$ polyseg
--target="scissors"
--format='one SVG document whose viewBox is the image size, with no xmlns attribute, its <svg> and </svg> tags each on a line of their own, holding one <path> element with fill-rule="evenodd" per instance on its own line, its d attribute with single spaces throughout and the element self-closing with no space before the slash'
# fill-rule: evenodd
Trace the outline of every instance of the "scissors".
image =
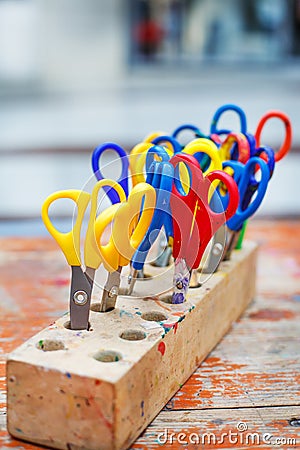
<svg viewBox="0 0 300 450">
<path fill-rule="evenodd" d="M 192 141 L 183 149 L 183 153 L 189 154 L 195 157 L 202 168 L 203 162 L 205 166 L 203 173 L 205 176 L 209 173 L 215 170 L 222 170 L 222 163 L 219 151 L 215 143 L 207 138 L 199 138 Z M 166 240 L 162 239 L 160 242 L 160 246 L 159 251 L 160 255 L 152 264 L 157 266 L 164 267 L 169 264 L 171 254 L 170 247 L 166 244 Z M 197 274 L 193 271 L 191 280 L 190 287 L 198 287 Z M 216 188 L 218 181 L 217 182 L 213 182 L 209 192 L 209 200 L 210 202 L 215 188 Z M 180 175 L 182 180 L 187 177 L 181 166 Z M 186 181 L 182 184 L 187 186 L 188 182 Z M 164 252 L 161 252 L 162 248 Z"/>
<path fill-rule="evenodd" d="M 272 110 L 262 116 L 258 124 L 255 133 L 255 137 L 258 148 L 260 146 L 261 134 L 264 127 L 267 121 L 273 118 L 277 118 L 283 122 L 285 129 L 285 137 L 283 142 L 280 148 L 275 154 L 275 161 L 278 162 L 287 154 L 291 147 L 292 137 L 292 128 L 290 120 L 288 116 L 284 113 L 280 111 Z"/>
<path fill-rule="evenodd" d="M 235 112 L 238 116 L 240 121 L 240 133 L 245 134 L 247 131 L 247 122 L 246 115 L 242 108 L 234 104 L 225 104 L 218 108 L 214 114 L 214 115 L 211 122 L 210 130 L 210 134 L 213 135 L 226 135 L 230 134 L 232 130 L 226 129 L 218 129 L 217 126 L 221 116 L 226 112 L 231 111 Z"/>
<path fill-rule="evenodd" d="M 71 329 L 88 329 L 89 312 L 95 272 L 102 260 L 95 239 L 95 234 L 99 221 L 102 217 L 101 213 L 96 221 L 97 201 L 98 193 L 101 188 L 115 186 L 115 182 L 111 180 L 102 180 L 97 183 L 94 188 L 91 195 L 85 191 L 75 190 L 66 190 L 55 192 L 48 197 L 43 204 L 41 214 L 46 228 L 56 241 L 62 250 L 68 263 L 71 267 L 70 308 L 70 325 Z M 58 231 L 51 222 L 48 211 L 51 204 L 60 199 L 70 199 L 74 201 L 77 207 L 77 217 L 71 231 L 64 233 Z M 86 269 L 82 270 L 82 263 L 80 255 L 80 237 L 82 224 L 85 212 L 91 199 L 91 206 L 89 219 L 84 248 L 84 260 Z M 122 200 L 126 200 L 124 192 L 119 192 Z"/>
<path fill-rule="evenodd" d="M 128 183 L 129 177 L 129 165 L 128 156 L 124 149 L 117 144 L 111 142 L 107 142 L 95 148 L 92 155 L 92 167 L 95 174 L 97 180 L 101 180 L 105 179 L 101 171 L 100 166 L 100 159 L 103 154 L 107 151 L 112 151 L 116 152 L 121 161 L 122 166 L 121 175 L 117 181 L 123 189 L 127 199 L 129 192 L 129 187 Z M 120 200 L 118 195 L 115 189 L 111 189 L 110 187 L 104 186 L 104 190 L 108 196 L 112 204 L 118 203 Z"/>
<path fill-rule="evenodd" d="M 223 161 L 231 159 L 241 161 L 239 162 L 245 163 L 249 160 L 250 156 L 250 147 L 249 142 L 246 136 L 242 133 L 238 133 L 230 132 L 222 144 L 220 148 L 221 158 Z"/>
<path fill-rule="evenodd" d="M 183 124 L 175 129 L 172 134 L 171 136 L 177 140 L 178 140 L 179 135 L 184 131 L 192 131 L 194 134 L 195 138 L 207 138 L 207 136 L 196 126 L 192 124 Z M 184 148 L 184 146 L 181 147 Z"/>
<path fill-rule="evenodd" d="M 172 189 L 174 169 L 170 163 L 166 161 L 153 161 L 148 171 L 146 181 L 156 189 L 156 204 L 151 223 L 140 245 L 132 258 L 132 269 L 128 280 L 129 286 L 127 294 L 131 294 L 133 290 L 135 282 L 138 277 L 138 271 L 142 270 L 148 253 L 153 243 L 157 238 L 161 229 L 164 228 L 167 242 L 173 237 L 173 226 L 170 205 L 170 197 Z"/>
<path fill-rule="evenodd" d="M 119 291 L 121 271 L 123 266 L 128 265 L 133 255 L 142 241 L 150 225 L 154 211 L 156 202 L 156 193 L 154 188 L 147 183 L 140 183 L 131 190 L 127 200 L 113 205 L 99 215 L 97 219 L 97 225 L 95 229 L 95 237 L 104 267 L 109 273 L 104 288 L 100 304 L 100 311 L 105 312 L 115 307 L 116 302 Z M 101 238 L 105 230 L 109 224 L 112 224 L 110 238 L 107 244 L 101 244 Z M 124 191 L 121 196 L 123 201 L 125 197 Z"/>
<path fill-rule="evenodd" d="M 191 275 L 192 268 L 197 270 L 206 247 L 213 235 L 225 221 L 231 218 L 235 212 L 239 202 L 239 195 L 237 186 L 234 180 L 227 174 L 221 171 L 210 172 L 207 176 L 204 177 L 197 161 L 193 156 L 183 153 L 175 155 L 170 161 L 174 168 L 174 181 L 171 198 L 171 210 L 173 218 L 173 228 L 174 232 L 173 249 L 173 255 L 175 259 L 174 284 L 174 290 L 172 298 L 172 303 L 181 303 L 185 301 Z M 225 184 L 228 190 L 228 203 L 226 209 L 221 213 L 216 213 L 209 207 L 209 192 L 212 182 L 217 181 Z M 181 182 L 179 170 L 182 163 L 186 165 L 190 178 L 188 193 Z"/>
<path fill-rule="evenodd" d="M 182 148 L 181 144 L 177 141 L 174 137 L 166 135 L 161 135 L 163 136 L 158 136 L 152 140 L 152 143 L 156 145 L 161 145 L 165 144 L 166 148 L 170 149 L 174 155 L 175 154 L 181 152 Z"/>
<path fill-rule="evenodd" d="M 224 167 L 231 167 L 234 172 L 233 177 L 237 184 L 239 189 L 240 197 L 238 207 L 234 215 L 226 223 L 229 230 L 229 234 L 227 242 L 224 260 L 228 260 L 235 245 L 239 237 L 239 233 L 242 228 L 244 222 L 257 211 L 265 195 L 270 177 L 269 169 L 265 161 L 258 157 L 253 157 L 244 165 L 237 161 L 228 161 L 224 162 Z M 251 182 L 257 166 L 259 165 L 261 173 L 261 179 L 257 183 L 255 191 L 251 186 Z M 221 197 L 225 208 L 227 201 L 228 201 L 226 197 Z M 256 196 L 252 199 L 253 193 L 257 192 Z"/>
</svg>

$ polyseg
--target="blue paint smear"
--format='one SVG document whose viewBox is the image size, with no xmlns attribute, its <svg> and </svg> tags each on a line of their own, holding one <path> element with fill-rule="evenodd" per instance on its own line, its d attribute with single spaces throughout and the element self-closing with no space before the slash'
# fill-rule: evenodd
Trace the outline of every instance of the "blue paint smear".
<svg viewBox="0 0 300 450">
<path fill-rule="evenodd" d="M 120 313 L 119 314 L 121 319 L 124 315 L 132 318 L 133 316 L 134 315 L 129 312 L 125 310 L 120 310 Z"/>
<path fill-rule="evenodd" d="M 71 378 L 71 374 L 68 372 L 66 372 L 66 376 L 69 378 Z"/>
<path fill-rule="evenodd" d="M 293 295 L 292 298 L 294 301 L 300 301 L 300 294 L 295 294 L 297 295 Z"/>
</svg>

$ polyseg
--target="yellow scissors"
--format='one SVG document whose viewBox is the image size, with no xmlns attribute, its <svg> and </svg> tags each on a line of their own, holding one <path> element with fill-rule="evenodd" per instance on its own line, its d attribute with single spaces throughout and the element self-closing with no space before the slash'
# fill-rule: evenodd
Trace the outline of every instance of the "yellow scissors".
<svg viewBox="0 0 300 450">
<path fill-rule="evenodd" d="M 124 191 L 118 183 L 112 180 L 105 179 L 98 182 L 95 186 L 91 195 L 85 191 L 75 190 L 69 190 L 59 191 L 52 194 L 46 199 L 42 207 L 42 218 L 47 229 L 56 241 L 62 250 L 72 270 L 70 294 L 70 329 L 88 329 L 89 325 L 89 315 L 90 305 L 95 273 L 101 262 L 106 263 L 101 252 L 102 246 L 96 240 L 97 235 L 99 240 L 103 232 L 117 213 L 120 203 L 113 205 L 107 209 L 111 212 L 104 211 L 97 216 L 97 202 L 99 190 L 104 187 L 110 187 L 116 190 L 120 198 L 121 204 L 126 203 L 126 196 Z M 60 232 L 55 228 L 50 219 L 48 211 L 51 204 L 55 201 L 61 199 L 70 199 L 74 201 L 77 207 L 77 216 L 73 228 L 67 233 Z M 84 256 L 85 270 L 82 269 L 82 263 L 80 255 L 80 235 L 85 211 L 91 199 L 91 205 L 90 214 L 84 247 Z M 143 237 L 142 232 L 136 237 L 141 241 Z M 155 204 L 155 190 L 150 186 L 154 193 L 154 206 Z M 145 190 L 149 190 L 148 185 L 146 185 Z M 139 187 L 142 191 L 143 186 Z"/>
<path fill-rule="evenodd" d="M 99 215 L 96 221 L 95 236 L 104 266 L 109 273 L 106 282 L 100 304 L 100 311 L 104 312 L 114 308 L 119 290 L 120 282 L 120 278 L 122 267 L 128 264 L 142 241 L 150 225 L 155 208 L 156 202 L 156 193 L 154 188 L 148 183 L 140 183 L 132 189 L 127 200 L 111 206 Z M 109 224 L 112 224 L 111 235 L 107 244 L 101 244 L 102 235 Z"/>
<path fill-rule="evenodd" d="M 98 192 L 102 187 L 115 185 L 115 181 L 103 180 L 96 184 L 91 195 L 85 191 L 75 190 L 64 190 L 53 193 L 47 198 L 43 204 L 41 213 L 45 226 L 62 250 L 68 263 L 71 267 L 72 273 L 71 277 L 70 300 L 70 325 L 71 329 L 88 329 L 88 323 L 90 304 L 95 272 L 101 262 L 101 257 L 95 241 L 96 217 Z M 57 230 L 52 223 L 49 217 L 49 208 L 52 203 L 60 199 L 70 199 L 74 201 L 77 207 L 77 217 L 71 231 L 64 233 Z M 91 207 L 88 227 L 85 240 L 84 252 L 85 272 L 82 268 L 80 253 L 80 237 L 82 224 L 85 212 L 91 199 Z"/>
</svg>

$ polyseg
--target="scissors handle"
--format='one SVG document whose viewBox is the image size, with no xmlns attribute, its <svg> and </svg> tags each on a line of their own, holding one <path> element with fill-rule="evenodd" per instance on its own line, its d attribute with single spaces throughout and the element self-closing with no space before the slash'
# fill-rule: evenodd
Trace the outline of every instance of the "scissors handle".
<svg viewBox="0 0 300 450">
<path fill-rule="evenodd" d="M 280 111 L 275 110 L 271 110 L 262 116 L 256 128 L 255 137 L 258 148 L 260 146 L 261 134 L 264 127 L 266 123 L 269 119 L 276 118 L 280 119 L 283 123 L 285 128 L 285 138 L 279 150 L 275 154 L 275 161 L 277 162 L 283 158 L 287 154 L 291 147 L 292 137 L 292 129 L 291 122 L 288 116 L 284 113 Z"/>
<path fill-rule="evenodd" d="M 126 201 L 126 195 L 121 185 L 115 181 L 110 179 L 105 179 L 97 182 L 92 192 L 91 199 L 90 219 L 88 225 L 85 242 L 84 249 L 84 253 L 85 265 L 90 268 L 97 269 L 101 262 L 101 257 L 95 236 L 96 236 L 96 229 L 99 225 L 100 221 L 96 221 L 97 216 L 98 202 L 98 195 L 101 188 L 109 187 L 115 191 L 119 198 L 121 203 Z M 110 223 L 111 219 L 107 222 Z"/>
<path fill-rule="evenodd" d="M 116 271 L 120 267 L 128 264 L 143 238 L 150 224 L 155 208 L 156 194 L 154 188 L 146 183 L 140 183 L 133 188 L 128 197 L 127 201 L 113 205 L 98 216 L 97 223 L 95 231 L 96 239 L 104 267 L 110 272 Z M 113 222 L 110 237 L 107 244 L 102 244 L 101 239 L 106 228 Z"/>
<path fill-rule="evenodd" d="M 128 181 L 128 177 L 129 165 L 128 156 L 124 149 L 118 145 L 111 142 L 107 142 L 95 148 L 92 155 L 92 167 L 95 174 L 97 180 L 101 180 L 105 179 L 105 178 L 101 171 L 100 166 L 100 159 L 103 153 L 108 150 L 112 150 L 116 152 L 121 160 L 122 168 L 120 177 L 117 181 L 122 187 L 127 197 L 129 192 Z M 115 190 L 111 190 L 110 188 L 105 188 L 105 190 L 112 203 L 116 203 L 120 201 Z"/>
<path fill-rule="evenodd" d="M 231 133 L 230 132 L 221 146 L 220 151 L 222 161 L 231 159 L 235 159 L 243 163 L 245 163 L 249 160 L 250 156 L 250 148 L 248 140 L 244 134 L 240 133 L 235 133 Z M 233 155 L 230 151 L 235 144 L 237 147 L 237 154 Z"/>
<path fill-rule="evenodd" d="M 175 258 L 184 258 L 190 269 L 198 267 L 205 249 L 212 236 L 217 230 L 227 219 L 233 215 L 238 205 L 239 200 L 238 189 L 235 182 L 229 175 L 219 171 L 215 171 L 210 173 L 204 178 L 197 162 L 193 156 L 182 153 L 173 157 L 170 161 L 175 168 L 173 191 L 171 199 L 171 207 L 173 216 L 174 238 L 173 254 Z M 213 212 L 209 205 L 209 192 L 212 183 L 217 181 L 225 184 L 229 192 L 229 201 L 226 211 L 219 213 Z M 185 163 L 189 171 L 190 179 L 190 188 L 188 193 L 184 193 L 183 189 L 180 189 L 180 182 L 178 175 L 178 167 L 181 162 Z"/>
<path fill-rule="evenodd" d="M 180 133 L 184 131 L 190 131 L 194 132 L 195 136 L 198 138 L 206 138 L 207 136 L 203 133 L 201 131 L 198 127 L 192 124 L 184 124 L 176 128 L 172 134 L 172 137 L 176 139 L 177 139 Z"/>
<path fill-rule="evenodd" d="M 142 142 L 133 147 L 129 155 L 129 164 L 132 180 L 132 185 L 134 186 L 141 182 L 145 182 L 145 176 L 143 172 L 144 163 L 146 158 L 146 154 L 149 149 L 153 147 L 153 142 Z"/>
<path fill-rule="evenodd" d="M 142 270 L 146 257 L 151 246 L 158 236 L 159 232 L 164 225 L 165 228 L 167 239 L 173 236 L 173 229 L 171 217 L 170 202 L 170 197 L 172 189 L 174 170 L 172 165 L 168 162 L 163 161 L 161 162 L 154 161 L 150 167 L 147 177 L 147 182 L 155 188 L 156 192 L 156 207 L 149 227 L 142 241 L 134 255 L 132 261 L 133 268 L 136 270 Z"/>
<path fill-rule="evenodd" d="M 232 177 L 226 173 L 220 170 L 215 171 L 210 173 L 205 177 L 212 185 L 215 181 L 222 182 L 225 186 L 229 195 L 229 200 L 227 206 L 225 210 L 217 213 L 210 208 L 210 214 L 216 218 L 219 216 L 224 214 L 226 221 L 228 221 L 235 213 L 238 207 L 239 203 L 239 193 L 238 188 L 236 183 Z"/>
<path fill-rule="evenodd" d="M 42 219 L 47 229 L 59 245 L 65 256 L 67 261 L 70 266 L 81 266 L 80 251 L 80 235 L 83 218 L 90 199 L 90 194 L 84 191 L 76 190 L 65 190 L 56 192 L 47 197 L 47 198 L 43 204 L 41 212 Z M 77 217 L 71 231 L 65 233 L 57 230 L 52 223 L 49 217 L 49 206 L 55 201 L 60 199 L 69 199 L 74 201 L 77 207 Z"/>
<path fill-rule="evenodd" d="M 200 138 L 192 141 L 183 149 L 183 152 L 191 155 L 195 157 L 201 166 L 201 164 L 203 155 L 207 155 L 211 161 L 208 166 L 203 172 L 204 175 L 214 170 L 222 170 L 222 162 L 220 156 L 219 150 L 215 143 L 208 139 L 204 138 Z M 197 158 L 200 154 L 200 160 Z"/>
<path fill-rule="evenodd" d="M 162 135 L 164 136 L 159 136 L 153 139 L 152 142 L 153 144 L 158 145 L 165 143 L 169 144 L 174 154 L 181 152 L 182 148 L 179 142 L 173 137 L 166 135 Z"/>
<path fill-rule="evenodd" d="M 226 104 L 218 108 L 214 114 L 211 124 L 210 131 L 211 134 L 229 134 L 233 130 L 223 129 L 218 130 L 217 127 L 218 122 L 220 118 L 224 112 L 232 111 L 236 113 L 237 113 L 238 116 L 240 120 L 240 132 L 244 134 L 247 130 L 247 121 L 245 113 L 242 108 L 234 104 Z"/>
<path fill-rule="evenodd" d="M 272 176 L 274 171 L 275 165 L 275 154 L 272 148 L 267 146 L 260 146 L 256 151 L 254 155 L 252 156 L 256 156 L 260 157 L 262 154 L 262 157 L 267 164 L 269 169 L 270 175 L 270 179 Z"/>
<path fill-rule="evenodd" d="M 227 227 L 234 231 L 239 231 L 243 225 L 244 221 L 254 214 L 260 205 L 265 195 L 268 184 L 270 177 L 270 173 L 267 164 L 261 158 L 257 157 L 252 157 L 246 164 L 243 169 L 240 179 L 238 183 L 240 195 L 240 199 L 238 207 L 235 214 L 227 222 Z M 257 192 L 257 193 L 253 201 L 244 208 L 244 199 L 247 195 L 249 188 L 251 188 L 250 183 L 251 178 L 255 172 L 255 169 L 258 164 L 260 166 L 261 174 L 261 178 L 258 184 L 258 188 L 252 193 Z"/>
</svg>

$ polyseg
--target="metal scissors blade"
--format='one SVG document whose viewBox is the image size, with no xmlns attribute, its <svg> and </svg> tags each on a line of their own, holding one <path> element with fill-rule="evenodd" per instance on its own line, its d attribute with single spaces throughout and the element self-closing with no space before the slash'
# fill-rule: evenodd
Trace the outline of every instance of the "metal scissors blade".
<svg viewBox="0 0 300 450">
<path fill-rule="evenodd" d="M 100 305 L 100 312 L 106 312 L 110 310 L 115 308 L 116 301 L 118 296 L 121 278 L 121 272 L 122 268 L 120 265 L 117 270 L 113 272 L 109 273 L 104 288 Z"/>
<path fill-rule="evenodd" d="M 74 330 L 79 330 L 88 329 L 89 313 L 91 300 L 91 296 L 93 287 L 93 282 L 95 270 L 89 269 L 89 276 L 84 272 L 80 266 L 72 266 L 72 277 L 70 293 L 70 328 Z"/>
</svg>

